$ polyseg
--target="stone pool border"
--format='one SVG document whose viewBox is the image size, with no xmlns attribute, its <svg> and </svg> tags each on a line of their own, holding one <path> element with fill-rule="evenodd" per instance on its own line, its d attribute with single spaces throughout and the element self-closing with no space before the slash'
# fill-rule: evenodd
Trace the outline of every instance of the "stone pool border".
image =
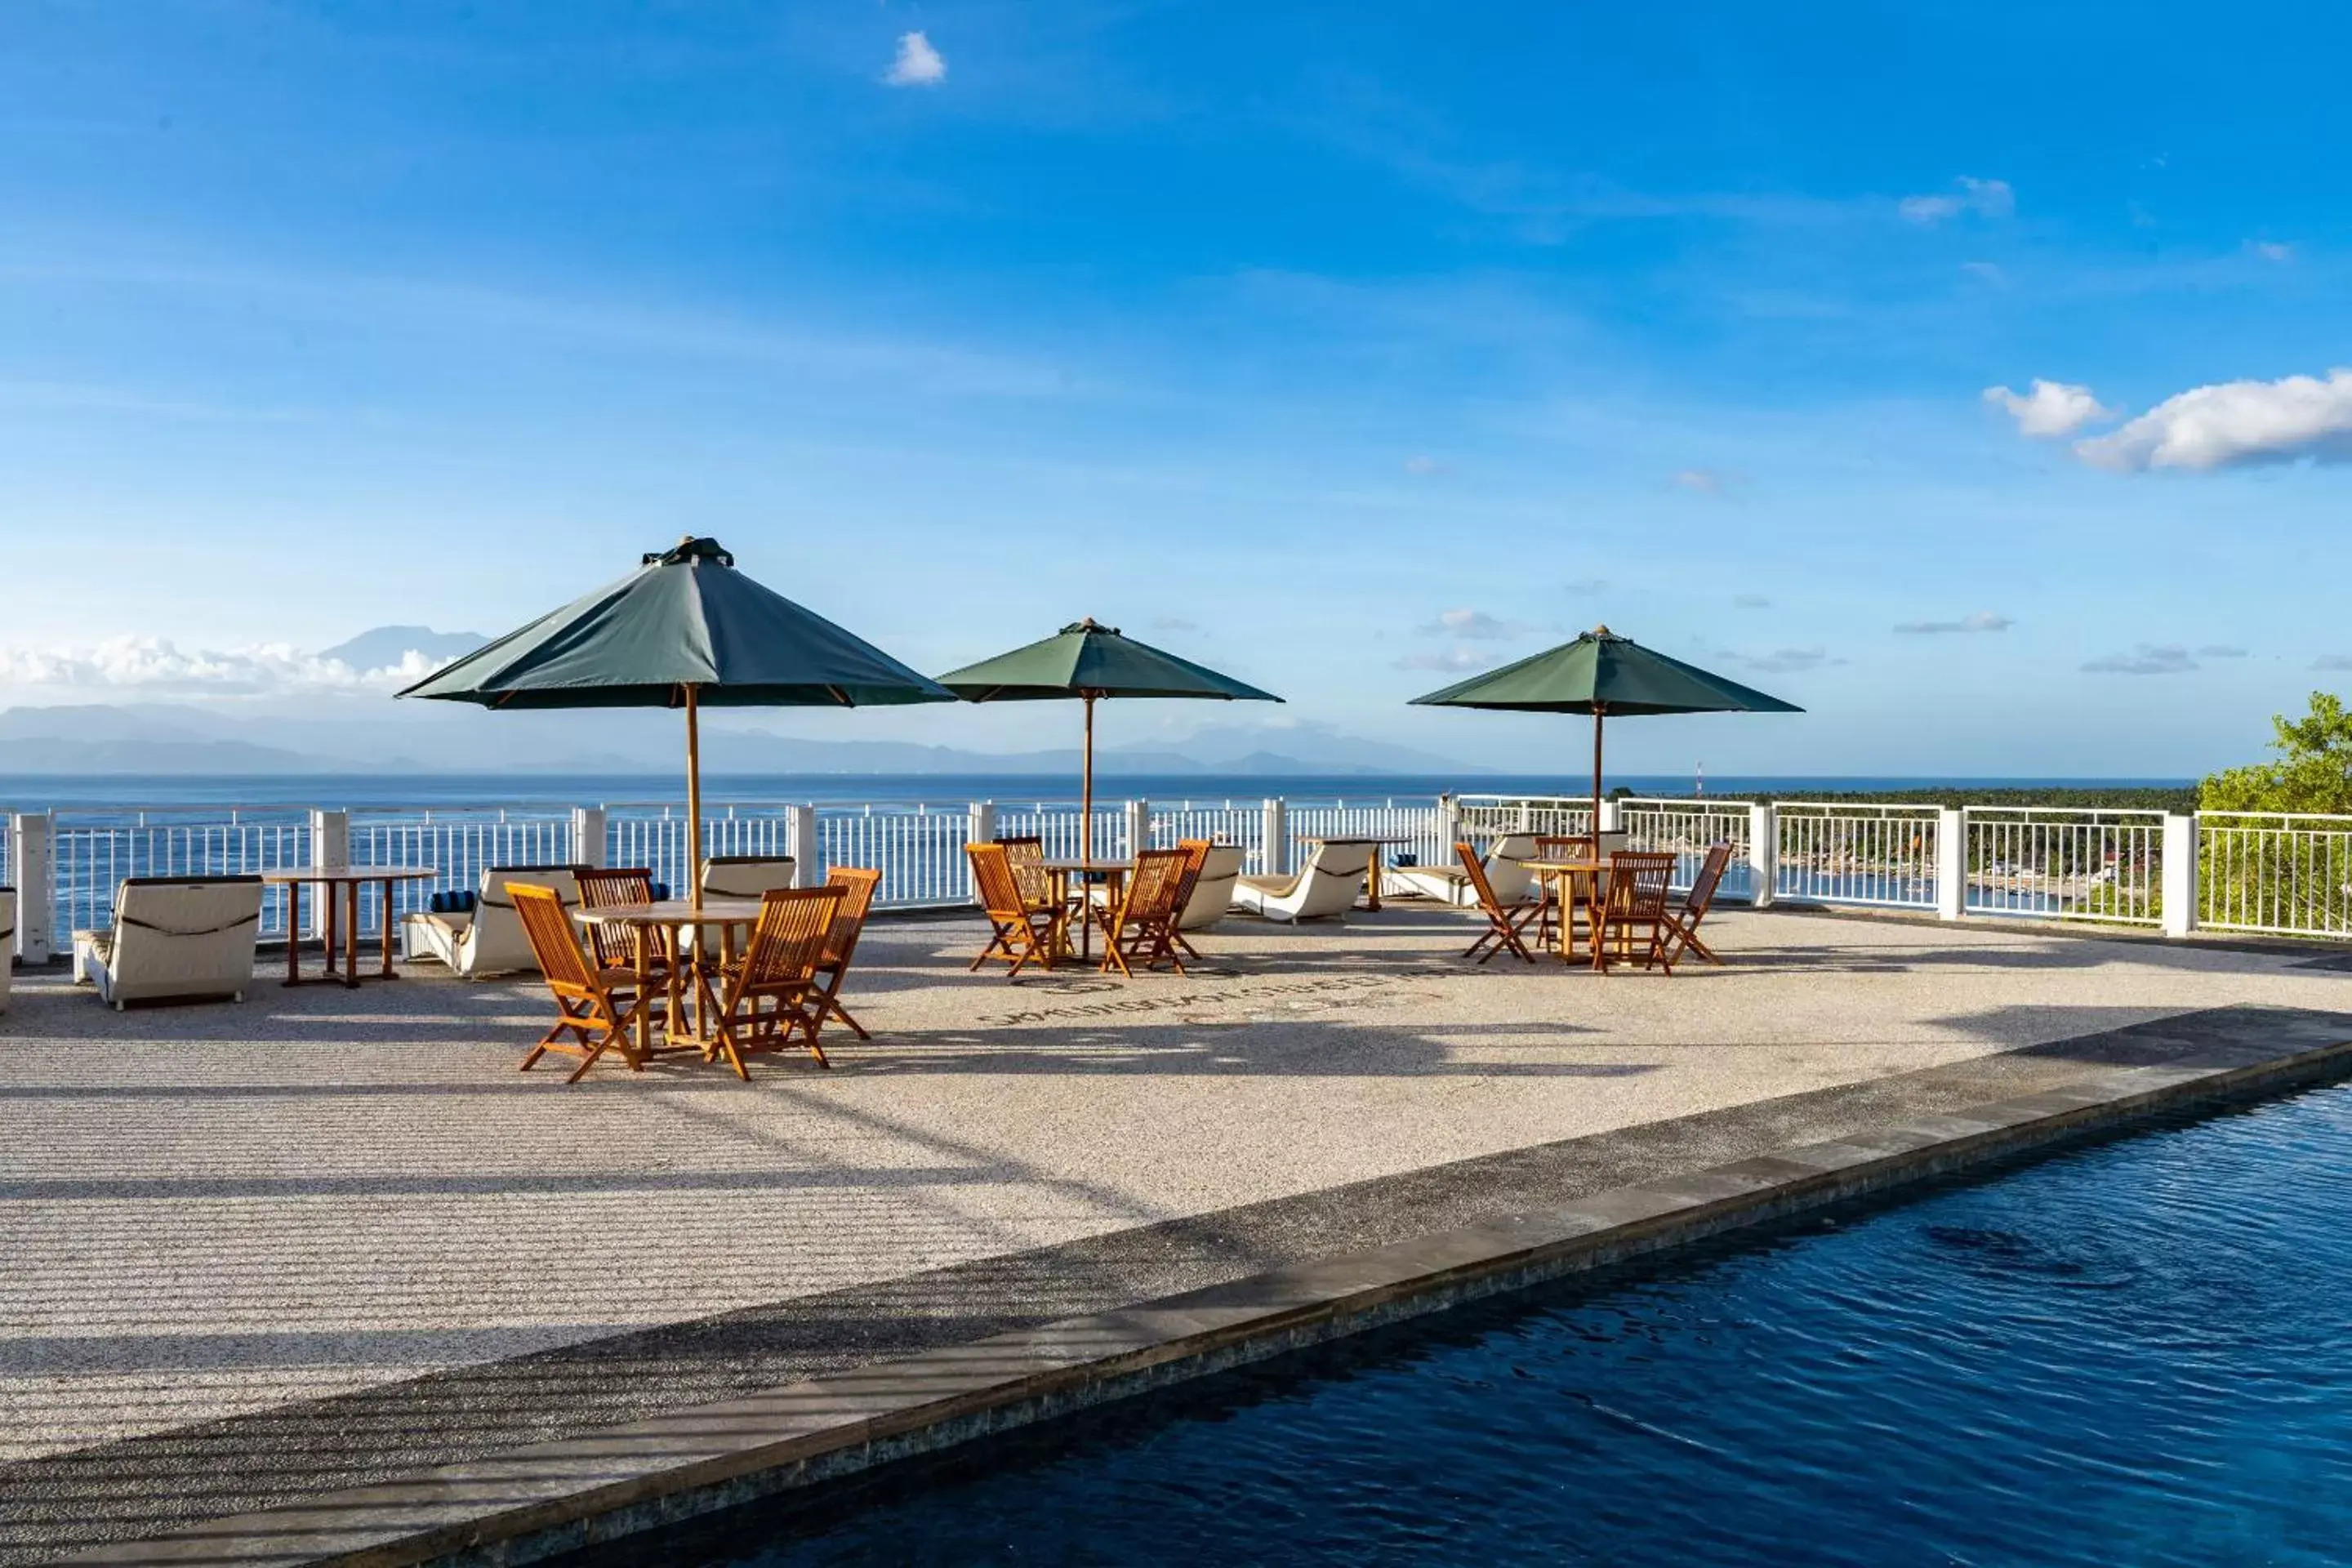
<svg viewBox="0 0 2352 1568">
<path fill-rule="evenodd" d="M 539 1561 L 1471 1300 L 1517 1290 L 1713 1235 L 1921 1180 L 2199 1101 L 2260 1095 L 2352 1072 L 2352 1037 L 2281 1055 L 2242 1046 L 2224 1060 L 2095 1069 L 2061 1087 L 1622 1187 L 1513 1217 L 1274 1270 L 1170 1297 L 954 1345 L 252 1512 L 190 1524 L 150 1540 L 95 1546 L 68 1561 L 121 1564 L 495 1565 Z"/>
</svg>

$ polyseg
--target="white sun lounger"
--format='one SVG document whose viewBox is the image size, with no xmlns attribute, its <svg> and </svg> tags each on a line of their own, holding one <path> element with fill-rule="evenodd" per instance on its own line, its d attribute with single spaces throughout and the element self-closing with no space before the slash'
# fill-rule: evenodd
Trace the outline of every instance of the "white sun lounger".
<svg viewBox="0 0 2352 1568">
<path fill-rule="evenodd" d="M 94 984 L 101 999 L 121 1011 L 131 1001 L 229 999 L 240 1002 L 253 980 L 263 885 L 257 875 L 193 878 L 132 878 L 120 884 L 111 931 L 78 931 L 73 937 L 75 982 Z"/>
<path fill-rule="evenodd" d="M 706 897 L 759 900 L 768 891 L 793 889 L 795 885 L 795 861 L 793 857 L 741 856 L 713 856 L 705 858 L 701 885 Z"/>
<path fill-rule="evenodd" d="M 539 967 L 507 889 L 510 883 L 519 882 L 553 889 L 568 907 L 578 907 L 579 894 L 574 867 L 496 867 L 485 870 L 475 910 L 468 911 L 413 911 L 402 921 L 406 957 L 436 959 L 457 974 L 466 977 L 537 971 Z"/>
<path fill-rule="evenodd" d="M 1195 882 L 1193 891 L 1178 921 L 1178 931 L 1199 931 L 1213 927 L 1233 908 L 1236 885 L 1245 860 L 1245 850 L 1238 846 L 1217 844 L 1212 845 Z"/>
<path fill-rule="evenodd" d="M 1366 874 L 1378 847 L 1367 842 L 1341 842 L 1322 843 L 1295 877 L 1241 877 L 1234 887 L 1233 909 L 1271 920 L 1291 922 L 1344 915 L 1363 889 Z"/>
<path fill-rule="evenodd" d="M 1384 887 L 1466 908 L 1475 907 L 1478 900 L 1466 872 L 1459 866 L 1430 865 L 1387 868 Z M 1535 836 L 1528 834 L 1510 834 L 1496 838 L 1483 858 L 1485 871 L 1498 900 L 1509 905 L 1528 898 L 1533 879 L 1522 862 L 1534 856 Z"/>
<path fill-rule="evenodd" d="M 17 900 L 15 888 L 0 884 L 0 1012 L 6 1011 L 10 997 L 15 951 L 15 934 L 17 918 Z"/>
</svg>

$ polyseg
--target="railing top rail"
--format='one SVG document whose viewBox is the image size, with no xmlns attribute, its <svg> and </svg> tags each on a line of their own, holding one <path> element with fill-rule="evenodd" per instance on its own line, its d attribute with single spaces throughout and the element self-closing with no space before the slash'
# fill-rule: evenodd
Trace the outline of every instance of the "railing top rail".
<svg viewBox="0 0 2352 1568">
<path fill-rule="evenodd" d="M 2213 818 L 2339 824 L 2352 830 L 2352 815 L 2293 812 L 2226 811 L 2200 810 L 2195 814 L 2200 820 Z"/>
<path fill-rule="evenodd" d="M 1701 810 L 1717 807 L 1731 808 L 1746 808 L 1757 803 L 1745 796 L 1725 795 L 1721 796 L 1627 796 L 1618 797 L 1617 804 L 1622 806 L 1674 806 Z"/>
<path fill-rule="evenodd" d="M 2001 816 L 2088 819 L 2095 822 L 2111 819 L 2151 819 L 2160 822 L 2171 814 L 2160 808 L 1982 805 L 1968 805 L 1961 808 L 1969 816 Z"/>
<path fill-rule="evenodd" d="M 233 819 L 246 814 L 294 814 L 306 816 L 314 807 L 302 804 L 239 803 L 234 804 L 190 805 L 80 804 L 50 807 L 47 814 L 58 819 L 73 816 L 207 816 L 215 820 Z"/>
<path fill-rule="evenodd" d="M 1930 816 L 1937 815 L 1942 808 L 1933 804 L 1908 803 L 1780 801 L 1774 803 L 1778 809 L 1818 812 L 1832 815 L 1895 815 Z"/>
</svg>

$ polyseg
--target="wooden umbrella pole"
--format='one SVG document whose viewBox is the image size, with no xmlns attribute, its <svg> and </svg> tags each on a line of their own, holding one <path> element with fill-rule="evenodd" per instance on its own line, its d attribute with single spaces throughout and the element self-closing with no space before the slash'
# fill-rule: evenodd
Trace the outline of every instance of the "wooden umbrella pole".
<svg viewBox="0 0 2352 1568">
<path fill-rule="evenodd" d="M 688 861 L 687 868 L 692 909 L 699 911 L 703 903 L 701 871 L 703 858 L 701 795 L 699 771 L 698 692 L 695 684 L 684 685 L 688 761 Z"/>
<path fill-rule="evenodd" d="M 1592 805 L 1591 829 L 1596 837 L 1601 829 L 1602 767 L 1602 747 L 1604 708 L 1597 703 L 1593 710 L 1593 742 L 1591 794 Z"/>
<path fill-rule="evenodd" d="M 1081 859 L 1092 860 L 1092 809 L 1094 759 L 1094 708 L 1096 694 L 1085 691 L 1082 695 L 1084 707 L 1084 754 L 1083 766 Z"/>
</svg>

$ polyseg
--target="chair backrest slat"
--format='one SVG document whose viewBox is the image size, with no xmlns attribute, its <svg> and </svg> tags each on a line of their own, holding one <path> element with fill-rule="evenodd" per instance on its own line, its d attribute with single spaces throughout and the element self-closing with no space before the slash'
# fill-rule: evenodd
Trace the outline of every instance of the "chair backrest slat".
<svg viewBox="0 0 2352 1568">
<path fill-rule="evenodd" d="M 1671 852 L 1620 851 L 1611 855 L 1607 907 L 1610 918 L 1645 921 L 1664 918 L 1675 858 Z"/>
<path fill-rule="evenodd" d="M 843 889 L 825 887 L 803 889 L 772 889 L 761 897 L 760 912 L 741 966 L 735 977 L 735 994 L 805 985 L 812 980 L 824 954 L 826 941 L 845 896 Z"/>
<path fill-rule="evenodd" d="M 973 871 L 977 897 L 990 917 L 1002 921 L 1021 919 L 1033 905 L 1024 896 L 1006 846 L 1001 843 L 968 843 L 965 849 Z"/>
<path fill-rule="evenodd" d="M 829 872 L 826 887 L 841 889 L 842 897 L 825 945 L 824 961 L 829 965 L 845 965 L 851 957 L 873 902 L 882 873 L 879 869 L 860 868 L 833 868 Z"/>
<path fill-rule="evenodd" d="M 999 837 L 994 842 L 1004 849 L 1022 898 L 1032 907 L 1043 906 L 1051 898 L 1051 879 L 1044 864 L 1045 855 L 1043 837 L 1033 836 Z"/>
<path fill-rule="evenodd" d="M 1710 846 L 1685 901 L 1685 913 L 1702 917 L 1710 908 L 1731 854 L 1731 846 L 1726 841 L 1717 841 Z"/>
<path fill-rule="evenodd" d="M 511 883 L 507 889 L 530 949 L 550 985 L 560 994 L 595 994 L 601 991 L 575 932 L 561 895 L 552 889 L 528 883 Z"/>
<path fill-rule="evenodd" d="M 585 868 L 574 874 L 583 910 L 649 903 L 653 900 L 653 877 L 649 868 Z M 631 934 L 623 928 L 599 924 L 588 927 L 589 946 L 600 968 L 632 967 L 635 956 Z M 656 953 L 666 960 L 667 956 L 665 947 L 656 946 Z"/>
<path fill-rule="evenodd" d="M 1186 868 L 1193 864 L 1192 851 L 1181 847 L 1171 849 L 1146 849 L 1138 856 L 1120 907 L 1121 922 L 1160 922 L 1171 917 L 1184 882 Z"/>
</svg>

